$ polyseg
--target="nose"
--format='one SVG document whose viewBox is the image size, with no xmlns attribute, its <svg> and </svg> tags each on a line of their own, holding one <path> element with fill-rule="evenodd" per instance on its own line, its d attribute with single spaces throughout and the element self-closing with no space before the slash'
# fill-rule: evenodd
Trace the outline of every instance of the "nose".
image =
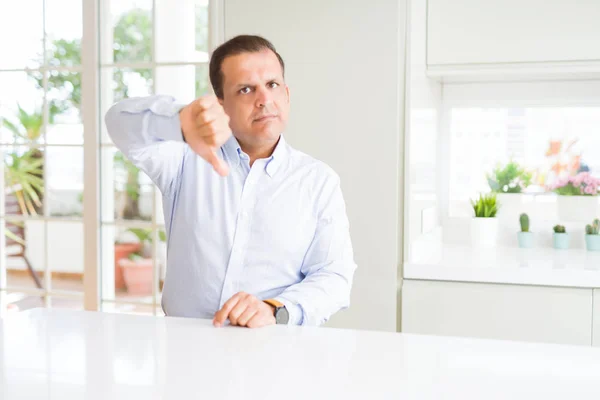
<svg viewBox="0 0 600 400">
<path fill-rule="evenodd" d="M 272 94 L 268 89 L 264 87 L 261 87 L 256 90 L 256 100 L 255 105 L 259 108 L 263 108 L 269 106 L 272 102 Z"/>
</svg>

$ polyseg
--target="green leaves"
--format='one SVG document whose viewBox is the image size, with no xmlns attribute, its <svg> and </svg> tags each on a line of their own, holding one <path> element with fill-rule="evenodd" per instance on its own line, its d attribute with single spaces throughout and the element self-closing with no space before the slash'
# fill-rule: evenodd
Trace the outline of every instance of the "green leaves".
<svg viewBox="0 0 600 400">
<path fill-rule="evenodd" d="M 151 248 L 150 246 L 153 242 L 153 234 L 151 228 L 130 228 L 126 230 L 133 233 L 137 237 L 139 241 L 142 245 L 141 249 L 136 252 L 132 253 L 129 258 L 133 260 L 138 260 L 144 257 L 151 257 Z M 164 230 L 158 230 L 158 237 L 160 242 L 166 242 L 166 234 Z"/>
<path fill-rule="evenodd" d="M 15 123 L 7 119 L 2 120 L 3 125 L 13 134 L 15 139 L 19 138 L 28 141 L 37 141 L 42 136 L 43 122 L 43 114 L 41 109 L 35 110 L 33 112 L 29 113 L 22 108 L 19 103 L 17 106 L 17 119 L 18 123 Z"/>
<path fill-rule="evenodd" d="M 487 176 L 489 186 L 494 193 L 521 193 L 522 190 L 531 184 L 532 174 L 528 172 L 517 163 L 510 161 L 503 169 L 499 166 L 494 170 L 492 174 Z"/>
<path fill-rule="evenodd" d="M 577 196 L 581 195 L 581 189 L 569 184 L 566 185 L 555 189 L 554 190 L 558 195 L 569 196 Z"/>
<path fill-rule="evenodd" d="M 42 206 L 41 200 L 39 196 L 44 191 L 43 170 L 43 156 L 39 150 L 32 149 L 21 155 L 14 152 L 7 155 L 5 159 L 5 183 L 7 187 L 12 188 L 18 201 L 23 214 L 37 215 L 36 207 L 38 208 Z"/>
<path fill-rule="evenodd" d="M 497 201 L 496 194 L 491 192 L 490 194 L 482 195 L 480 194 L 479 198 L 475 201 L 471 199 L 471 204 L 474 209 L 475 217 L 480 218 L 494 218 L 498 212 L 499 204 Z"/>
<path fill-rule="evenodd" d="M 128 231 L 129 231 L 136 235 L 136 236 L 141 243 L 147 242 L 148 243 L 152 243 L 153 239 L 152 233 L 151 229 L 147 228 L 129 228 Z M 166 242 L 166 234 L 164 230 L 159 230 L 158 233 L 159 240 L 162 242 Z"/>
</svg>

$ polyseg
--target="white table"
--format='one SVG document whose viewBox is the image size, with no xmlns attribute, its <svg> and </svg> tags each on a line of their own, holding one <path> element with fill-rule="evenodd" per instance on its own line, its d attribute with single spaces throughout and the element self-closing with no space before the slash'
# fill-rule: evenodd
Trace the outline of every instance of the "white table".
<svg viewBox="0 0 600 400">
<path fill-rule="evenodd" d="M 61 399 L 301 399 L 512 399 L 600 399 L 600 349 L 578 347 L 425 336 L 365 331 L 276 326 L 255 330 L 234 327 L 212 328 L 210 321 L 40 309 L 8 316 L 0 322 L 0 399 Z"/>
</svg>

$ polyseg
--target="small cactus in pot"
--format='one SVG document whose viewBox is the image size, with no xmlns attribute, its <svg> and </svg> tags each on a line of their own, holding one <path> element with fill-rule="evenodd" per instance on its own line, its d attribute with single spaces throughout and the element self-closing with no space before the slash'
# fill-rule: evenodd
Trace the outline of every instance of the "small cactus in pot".
<svg viewBox="0 0 600 400">
<path fill-rule="evenodd" d="M 521 228 L 521 232 L 529 232 L 529 216 L 526 214 L 524 213 L 520 215 L 520 220 L 519 218 Z"/>
<path fill-rule="evenodd" d="M 570 240 L 569 235 L 566 231 L 565 226 L 561 225 L 555 225 L 553 228 L 554 232 L 553 237 L 553 248 L 558 249 L 564 250 L 569 248 L 569 242 Z"/>
<path fill-rule="evenodd" d="M 527 214 L 524 213 L 520 215 L 519 220 L 521 230 L 518 233 L 518 242 L 520 248 L 532 248 L 534 243 L 534 239 L 533 234 L 530 230 L 530 220 Z"/>
<path fill-rule="evenodd" d="M 600 219 L 595 219 L 592 224 L 586 225 L 585 231 L 586 233 L 585 237 L 586 243 L 586 247 L 588 251 L 600 251 Z"/>
</svg>

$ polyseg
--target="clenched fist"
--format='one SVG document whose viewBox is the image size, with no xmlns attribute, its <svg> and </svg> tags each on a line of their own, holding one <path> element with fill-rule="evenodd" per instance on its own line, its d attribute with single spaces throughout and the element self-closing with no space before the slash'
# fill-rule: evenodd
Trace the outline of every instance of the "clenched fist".
<svg viewBox="0 0 600 400">
<path fill-rule="evenodd" d="M 228 174 L 228 166 L 217 154 L 218 149 L 229 139 L 232 134 L 229 124 L 229 118 L 215 96 L 208 95 L 197 99 L 183 108 L 180 112 L 180 121 L 183 135 L 185 140 L 194 152 L 210 163 L 219 175 L 224 176 Z"/>
</svg>

